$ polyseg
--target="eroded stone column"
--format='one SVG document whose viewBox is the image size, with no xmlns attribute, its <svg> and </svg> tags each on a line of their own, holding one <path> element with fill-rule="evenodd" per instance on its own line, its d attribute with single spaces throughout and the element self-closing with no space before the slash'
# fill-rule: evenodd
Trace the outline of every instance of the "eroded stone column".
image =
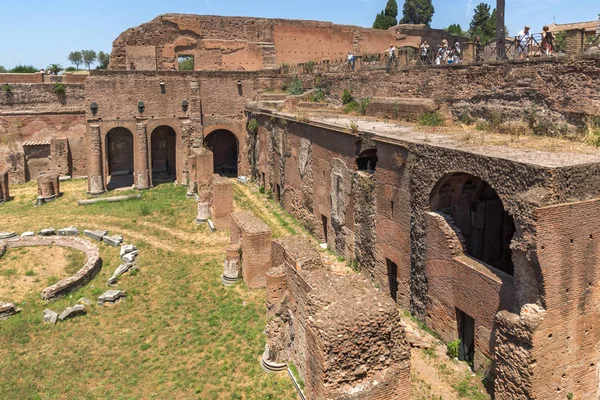
<svg viewBox="0 0 600 400">
<path fill-rule="evenodd" d="M 208 190 L 199 190 L 197 201 L 198 213 L 196 221 L 197 224 L 201 224 L 208 221 L 210 218 L 210 194 Z"/>
<path fill-rule="evenodd" d="M 40 205 L 55 199 L 60 196 L 59 176 L 55 175 L 42 175 L 37 178 L 38 193 L 38 197 L 37 204 Z"/>
<path fill-rule="evenodd" d="M 222 282 L 227 286 L 233 285 L 237 282 L 239 278 L 240 258 L 240 247 L 239 242 L 238 244 L 230 245 L 227 250 L 227 257 L 224 263 L 224 271 L 222 277 Z"/>
<path fill-rule="evenodd" d="M 135 174 L 138 190 L 142 190 L 149 189 L 150 185 L 148 161 L 148 144 L 147 125 L 147 121 L 139 121 L 136 125 L 136 132 L 138 145 L 137 154 L 137 160 L 135 164 Z"/>
<path fill-rule="evenodd" d="M 188 186 L 187 190 L 186 197 L 193 198 L 197 190 L 196 166 L 196 155 L 192 155 L 188 157 L 187 185 Z"/>
<path fill-rule="evenodd" d="M 5 172 L 0 172 L 0 203 L 3 203 L 10 200 L 9 187 L 9 178 L 8 171 L 3 171 Z"/>
<path fill-rule="evenodd" d="M 277 267 L 273 267 L 266 272 L 266 290 L 267 302 L 266 300 L 268 322 L 265 331 L 267 335 L 267 343 L 261 361 L 261 365 L 264 371 L 269 372 L 278 372 L 287 369 L 287 330 L 288 324 L 287 317 L 288 313 L 285 301 L 287 290 L 287 278 L 284 264 Z"/>
<path fill-rule="evenodd" d="M 88 163 L 89 189 L 91 195 L 98 195 L 105 192 L 104 181 L 102 171 L 102 151 L 100 127 L 99 125 L 90 125 L 90 146 Z"/>
</svg>

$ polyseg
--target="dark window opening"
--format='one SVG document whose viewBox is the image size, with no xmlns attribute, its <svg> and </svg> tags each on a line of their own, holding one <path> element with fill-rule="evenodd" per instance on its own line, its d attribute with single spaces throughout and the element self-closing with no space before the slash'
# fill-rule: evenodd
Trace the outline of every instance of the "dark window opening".
<svg viewBox="0 0 600 400">
<path fill-rule="evenodd" d="M 194 56 L 192 55 L 179 55 L 178 58 L 178 70 L 181 71 L 193 71 L 195 66 L 194 61 Z"/>
<path fill-rule="evenodd" d="M 474 360 L 475 346 L 475 323 L 473 318 L 467 314 L 456 308 L 458 329 L 460 343 L 459 348 L 459 360 L 468 362 L 472 365 Z"/>
<path fill-rule="evenodd" d="M 356 157 L 356 161 L 357 167 L 359 171 L 365 171 L 373 174 L 376 169 L 377 164 L 378 160 L 376 150 L 369 150 L 362 153 Z"/>
<path fill-rule="evenodd" d="M 238 171 L 238 142 L 236 136 L 230 131 L 221 129 L 212 132 L 205 138 L 205 146 L 213 152 L 214 166 L 214 173 L 222 176 L 231 177 L 237 177 Z"/>
<path fill-rule="evenodd" d="M 323 231 L 324 243 L 328 243 L 328 220 L 326 216 L 322 215 L 322 223 Z"/>
<path fill-rule="evenodd" d="M 278 184 L 276 184 L 276 198 L 277 202 L 281 202 L 281 186 Z"/>
<path fill-rule="evenodd" d="M 264 171 L 263 173 L 262 171 L 261 176 L 262 186 L 265 187 L 266 185 L 266 179 Z"/>
<path fill-rule="evenodd" d="M 515 225 L 512 216 L 506 211 L 502 202 L 498 195 L 488 183 L 474 176 L 462 173 L 457 173 L 445 177 L 437 184 L 432 193 L 430 201 L 431 209 L 451 217 L 454 223 L 461 233 L 466 243 L 466 253 L 472 257 L 490 265 L 510 275 L 514 275 L 514 267 L 511 256 L 510 243 L 515 233 Z"/>
<path fill-rule="evenodd" d="M 397 265 L 390 260 L 386 259 L 388 278 L 390 294 L 391 298 L 397 303 L 398 283 L 398 269 Z"/>
</svg>

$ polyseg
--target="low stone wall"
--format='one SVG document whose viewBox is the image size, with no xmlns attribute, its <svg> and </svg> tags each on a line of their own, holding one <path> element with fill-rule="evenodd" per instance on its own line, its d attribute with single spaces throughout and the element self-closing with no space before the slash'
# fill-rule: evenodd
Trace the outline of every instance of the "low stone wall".
<svg viewBox="0 0 600 400">
<path fill-rule="evenodd" d="M 25 247 L 45 246 L 49 246 L 53 245 L 70 248 L 84 252 L 87 256 L 87 260 L 84 266 L 74 275 L 62 280 L 55 284 L 43 290 L 41 299 L 48 300 L 63 296 L 67 293 L 84 285 L 88 282 L 98 273 L 101 268 L 102 264 L 98 247 L 85 240 L 77 238 L 53 236 L 49 237 L 34 236 L 32 237 L 25 237 L 9 240 L 0 245 L 0 255 L 3 255 L 2 246 L 6 249 Z"/>
<path fill-rule="evenodd" d="M 44 78 L 44 74 L 40 73 L 4 73 L 0 75 L 0 84 L 19 83 L 43 83 Z"/>
</svg>

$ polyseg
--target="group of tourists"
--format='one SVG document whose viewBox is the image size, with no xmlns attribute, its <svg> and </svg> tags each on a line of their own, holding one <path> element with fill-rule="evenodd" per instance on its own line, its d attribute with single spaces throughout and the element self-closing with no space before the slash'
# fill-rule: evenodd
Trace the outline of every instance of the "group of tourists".
<svg viewBox="0 0 600 400">
<path fill-rule="evenodd" d="M 425 65 L 433 62 L 437 65 L 448 64 L 457 64 L 460 62 L 462 55 L 461 45 L 459 40 L 455 40 L 454 44 L 450 47 L 448 40 L 444 39 L 441 45 L 438 45 L 434 60 L 431 60 L 431 50 L 430 46 L 426 40 L 421 43 L 419 50 L 420 60 L 421 64 Z"/>
<path fill-rule="evenodd" d="M 453 45 L 449 45 L 448 40 L 443 39 L 442 44 L 437 46 L 437 49 L 433 55 L 432 50 L 427 40 L 423 41 L 419 48 L 419 60 L 422 65 L 434 64 L 438 65 L 449 64 L 457 64 L 461 62 L 462 56 L 462 50 L 460 42 L 457 38 Z M 517 50 L 517 55 L 519 59 L 524 59 L 528 58 L 534 46 L 535 42 L 531 33 L 529 26 L 525 26 L 523 30 L 519 32 L 515 39 L 515 43 Z M 538 48 L 546 55 L 549 56 L 554 54 L 555 48 L 555 38 L 548 26 L 543 26 L 542 40 Z M 389 72 L 394 65 L 397 65 L 397 48 L 391 43 L 389 48 L 382 53 L 387 57 L 386 68 Z M 484 61 L 484 46 L 481 42 L 481 36 L 476 36 L 473 43 L 475 54 L 475 61 L 479 62 Z M 348 52 L 347 61 L 348 69 L 354 70 L 356 57 L 352 52 Z"/>
</svg>

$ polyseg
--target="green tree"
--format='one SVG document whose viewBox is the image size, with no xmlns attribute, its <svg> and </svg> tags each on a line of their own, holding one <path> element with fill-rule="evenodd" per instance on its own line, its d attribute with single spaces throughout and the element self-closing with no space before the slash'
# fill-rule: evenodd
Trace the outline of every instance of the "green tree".
<svg viewBox="0 0 600 400">
<path fill-rule="evenodd" d="M 481 3 L 476 6 L 474 15 L 471 21 L 468 33 L 471 38 L 474 38 L 479 35 L 482 43 L 486 43 L 496 37 L 496 24 L 497 14 L 495 9 L 490 13 L 491 7 L 485 3 Z"/>
<path fill-rule="evenodd" d="M 430 26 L 435 10 L 431 0 L 405 0 L 403 8 L 403 18 L 401 19 L 401 23 L 408 24 L 423 24 Z"/>
<path fill-rule="evenodd" d="M 375 29 L 379 29 L 386 30 L 398 24 L 397 18 L 398 12 L 398 8 L 396 0 L 388 0 L 385 9 L 380 13 L 378 13 L 374 22 L 373 27 Z"/>
<path fill-rule="evenodd" d="M 98 62 L 99 64 L 98 69 L 107 69 L 110 62 L 110 54 L 99 51 L 97 56 Z"/>
<path fill-rule="evenodd" d="M 0 73 L 6 73 L 7 71 L 5 67 L 0 65 Z"/>
<path fill-rule="evenodd" d="M 466 36 L 465 32 L 463 31 L 461 26 L 459 25 L 461 24 L 453 24 L 446 28 L 445 29 L 446 31 L 451 34 L 459 36 Z"/>
<path fill-rule="evenodd" d="M 31 65 L 17 65 L 17 66 L 10 70 L 10 72 L 15 73 L 34 73 L 39 71 L 39 70 Z"/>
<path fill-rule="evenodd" d="M 97 53 L 93 50 L 82 50 L 81 52 L 83 59 L 83 63 L 88 66 L 87 67 L 89 71 L 90 69 L 92 64 L 96 62 L 97 58 Z"/>
<path fill-rule="evenodd" d="M 62 65 L 54 63 L 56 64 L 50 64 L 47 68 L 47 70 L 56 75 L 60 72 L 63 71 Z"/>
<path fill-rule="evenodd" d="M 82 52 L 78 51 L 74 52 L 71 52 L 68 57 L 68 59 L 74 66 L 75 64 L 77 71 L 80 64 L 81 65 L 83 62 L 83 57 Z"/>
</svg>

